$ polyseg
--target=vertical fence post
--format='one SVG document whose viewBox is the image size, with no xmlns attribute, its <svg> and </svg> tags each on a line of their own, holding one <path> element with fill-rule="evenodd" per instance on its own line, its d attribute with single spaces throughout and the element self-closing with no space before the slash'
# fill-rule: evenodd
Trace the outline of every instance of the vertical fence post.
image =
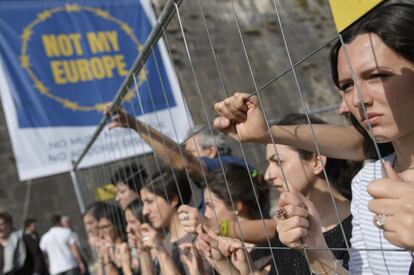
<svg viewBox="0 0 414 275">
<path fill-rule="evenodd" d="M 85 205 L 83 196 L 81 191 L 80 182 L 78 176 L 78 169 L 74 167 L 74 162 L 72 162 L 72 169 L 70 172 L 70 174 L 76 197 L 80 211 L 82 214 L 85 210 Z"/>
<path fill-rule="evenodd" d="M 21 224 L 23 224 L 26 219 L 27 219 L 29 206 L 31 198 L 32 181 L 31 179 L 26 181 L 26 191 L 24 203 L 22 216 L 21 219 Z"/>
</svg>

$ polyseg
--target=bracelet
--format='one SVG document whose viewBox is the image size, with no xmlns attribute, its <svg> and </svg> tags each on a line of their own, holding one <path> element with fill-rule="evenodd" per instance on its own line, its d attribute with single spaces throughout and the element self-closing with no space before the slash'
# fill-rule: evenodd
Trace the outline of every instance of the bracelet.
<svg viewBox="0 0 414 275">
<path fill-rule="evenodd" d="M 228 237 L 230 232 L 229 227 L 229 222 L 230 224 L 229 220 L 225 219 L 226 220 L 221 220 L 220 222 L 219 231 L 219 235 L 224 237 Z"/>
<path fill-rule="evenodd" d="M 334 267 L 334 271 L 333 275 L 339 275 L 339 267 L 342 266 L 343 266 L 343 260 L 337 259 L 335 257 Z M 329 272 L 328 271 L 322 272 L 315 272 L 311 267 L 311 273 L 315 275 L 322 275 L 329 274 Z"/>
</svg>

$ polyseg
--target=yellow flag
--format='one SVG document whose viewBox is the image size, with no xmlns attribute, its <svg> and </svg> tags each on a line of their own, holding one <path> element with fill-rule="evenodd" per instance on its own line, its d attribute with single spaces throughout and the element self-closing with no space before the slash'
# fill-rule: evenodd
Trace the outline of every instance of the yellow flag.
<svg viewBox="0 0 414 275">
<path fill-rule="evenodd" d="M 112 184 L 106 184 L 95 189 L 95 196 L 97 201 L 104 201 L 114 199 L 116 195 L 116 190 L 114 185 Z"/>
<path fill-rule="evenodd" d="M 338 32 L 341 32 L 348 27 L 357 20 L 380 3 L 385 0 L 329 0 L 330 5 L 333 16 L 336 26 Z"/>
</svg>

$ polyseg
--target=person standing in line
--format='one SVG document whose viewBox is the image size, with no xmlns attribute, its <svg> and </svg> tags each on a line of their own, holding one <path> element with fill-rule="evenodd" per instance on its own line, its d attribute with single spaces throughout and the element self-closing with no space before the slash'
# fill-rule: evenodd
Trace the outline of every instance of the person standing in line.
<svg viewBox="0 0 414 275">
<path fill-rule="evenodd" d="M 26 274 L 21 272 L 24 268 L 26 257 L 26 251 L 22 237 L 22 231 L 13 231 L 13 221 L 12 217 L 9 213 L 5 212 L 0 212 L 0 275 L 7 274 Z"/>
<path fill-rule="evenodd" d="M 139 191 L 141 187 L 147 179 L 147 173 L 145 169 L 141 166 L 132 163 L 132 164 L 127 165 L 119 167 L 117 171 L 113 175 L 111 178 L 111 182 L 115 187 L 116 191 L 116 195 L 115 200 L 120 207 L 125 210 L 128 204 L 137 199 L 139 199 Z"/>
<path fill-rule="evenodd" d="M 75 239 L 76 239 L 78 245 L 80 245 L 79 242 L 79 238 L 77 233 L 73 230 L 71 221 L 69 217 L 70 216 L 62 215 L 60 221 L 62 227 L 70 229 L 73 234 Z"/>
<path fill-rule="evenodd" d="M 34 275 L 47 275 L 49 274 L 46 262 L 43 254 L 39 246 L 40 240 L 39 234 L 37 232 L 37 228 L 36 219 L 29 218 L 24 221 L 24 225 L 23 240 L 26 247 L 27 254 L 27 258 L 25 263 L 28 267 L 28 270 L 32 270 L 29 272 Z"/>
<path fill-rule="evenodd" d="M 74 238 L 75 238 L 76 244 L 79 249 L 81 256 L 82 261 L 85 267 L 85 271 L 84 274 L 90 274 L 88 269 L 87 266 L 87 262 L 85 258 L 86 250 L 84 246 L 82 244 L 80 240 L 79 236 L 73 228 L 72 225 L 71 221 L 69 217 L 64 215 L 65 216 L 61 216 L 61 223 L 63 227 L 70 229 L 72 233 Z"/>
<path fill-rule="evenodd" d="M 35 219 L 31 218 L 27 218 L 24 222 L 23 224 L 24 234 L 27 235 L 28 235 L 39 244 L 40 240 L 39 233 L 38 235 L 37 228 L 37 222 Z"/>
<path fill-rule="evenodd" d="M 75 275 L 84 274 L 85 268 L 81 258 L 78 246 L 77 246 L 75 238 L 70 229 L 62 227 L 60 215 L 54 215 L 52 218 L 52 227 L 41 237 L 40 246 L 41 250 L 48 256 L 49 262 L 49 270 L 52 275 Z"/>
</svg>

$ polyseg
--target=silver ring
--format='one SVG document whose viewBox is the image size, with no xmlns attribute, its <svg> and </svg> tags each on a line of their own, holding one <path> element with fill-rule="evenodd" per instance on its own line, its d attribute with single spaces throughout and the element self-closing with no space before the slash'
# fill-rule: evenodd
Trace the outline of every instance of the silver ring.
<svg viewBox="0 0 414 275">
<path fill-rule="evenodd" d="M 386 215 L 384 214 L 376 214 L 373 219 L 373 222 L 376 227 L 381 230 L 384 230 L 384 226 Z"/>
<path fill-rule="evenodd" d="M 186 212 L 185 214 L 182 218 L 183 221 L 185 221 L 189 220 L 189 216 Z"/>
</svg>

